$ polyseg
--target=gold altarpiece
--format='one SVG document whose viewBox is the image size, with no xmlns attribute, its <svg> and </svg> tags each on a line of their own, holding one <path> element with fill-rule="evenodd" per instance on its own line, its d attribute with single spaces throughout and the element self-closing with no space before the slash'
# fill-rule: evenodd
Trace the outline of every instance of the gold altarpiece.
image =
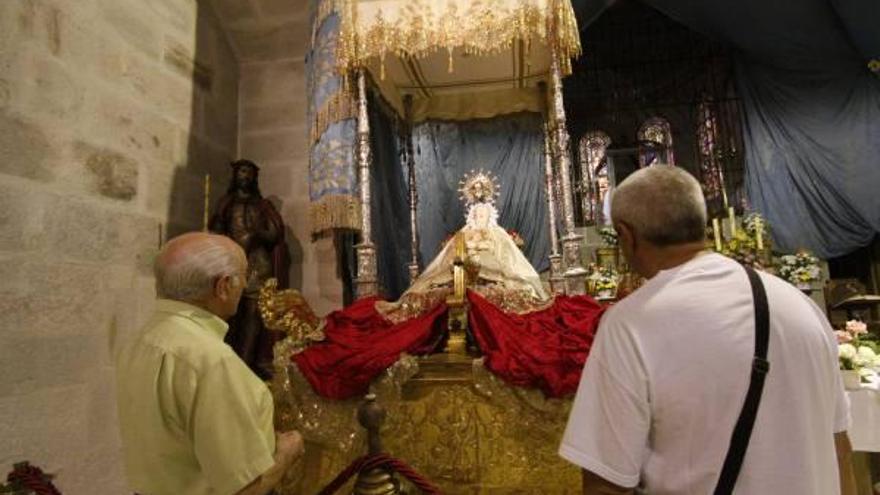
<svg viewBox="0 0 880 495">
<path fill-rule="evenodd" d="M 356 166 L 358 173 L 361 242 L 357 246 L 356 290 L 359 297 L 377 294 L 376 257 L 369 217 L 371 163 L 366 89 L 372 85 L 409 126 L 429 119 L 470 120 L 528 111 L 545 115 L 545 160 L 535 165 L 546 177 L 549 208 L 559 204 L 561 231 L 558 237 L 552 222 L 552 293 L 583 294 L 586 272 L 581 264 L 581 236 L 575 232 L 569 146 L 562 96 L 562 78 L 571 71 L 570 60 L 580 54 L 579 34 L 570 0 L 325 0 L 317 2 L 316 25 L 332 14 L 338 16 L 340 27 L 335 69 L 348 80 L 346 114 L 357 118 Z M 381 435 L 386 450 L 439 484 L 445 493 L 527 493 L 560 494 L 580 491 L 580 471 L 557 456 L 571 400 L 545 399 L 541 392 L 508 386 L 464 354 L 443 353 L 424 358 L 405 356 L 376 380 L 370 389 L 389 413 Z M 316 493 L 353 460 L 366 452 L 364 432 L 355 419 L 358 400 L 336 401 L 318 397 L 290 360 L 290 355 L 322 336 L 313 316 L 290 318 L 284 311 L 286 294 L 272 291 L 268 296 L 275 311 L 263 312 L 268 326 L 289 332 L 290 337 L 276 347 L 276 374 L 273 385 L 279 429 L 299 429 L 307 440 L 307 453 L 280 493 Z M 409 163 L 413 247 L 417 244 L 415 186 L 413 163 Z M 415 255 L 408 266 L 413 280 L 420 272 Z M 351 493 L 350 485 L 339 493 Z"/>
</svg>

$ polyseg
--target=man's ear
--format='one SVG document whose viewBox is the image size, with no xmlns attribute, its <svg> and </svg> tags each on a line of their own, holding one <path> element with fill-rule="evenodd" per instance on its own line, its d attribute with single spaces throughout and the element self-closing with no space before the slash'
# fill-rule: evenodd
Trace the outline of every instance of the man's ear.
<svg viewBox="0 0 880 495">
<path fill-rule="evenodd" d="M 233 277 L 226 275 L 217 278 L 214 285 L 214 295 L 216 298 L 223 299 L 227 298 L 231 292 L 233 281 Z"/>
<path fill-rule="evenodd" d="M 614 227 L 617 233 L 621 243 L 625 241 L 627 243 L 631 246 L 634 246 L 635 242 L 635 235 L 633 229 L 627 223 L 618 221 L 614 223 Z"/>
</svg>

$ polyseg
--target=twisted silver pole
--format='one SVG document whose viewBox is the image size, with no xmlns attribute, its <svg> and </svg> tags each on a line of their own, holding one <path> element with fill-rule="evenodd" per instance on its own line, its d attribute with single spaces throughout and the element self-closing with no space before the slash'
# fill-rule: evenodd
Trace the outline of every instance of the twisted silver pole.
<svg viewBox="0 0 880 495">
<path fill-rule="evenodd" d="M 359 68 L 357 72 L 357 102 L 358 106 L 357 123 L 357 137 L 356 146 L 359 181 L 359 192 L 361 207 L 361 242 L 355 246 L 357 258 L 357 276 L 355 280 L 356 292 L 359 298 L 378 294 L 378 287 L 376 257 L 376 250 L 371 237 L 371 227 L 370 146 L 370 133 L 366 91 L 366 77 L 364 68 Z"/>
<path fill-rule="evenodd" d="M 570 173 L 571 163 L 569 151 L 569 135 L 567 131 L 562 89 L 562 76 L 557 54 L 558 48 L 553 44 L 553 53 L 551 57 L 551 88 L 554 143 L 555 147 L 554 152 L 559 168 L 562 186 L 563 223 L 565 231 L 562 241 L 565 266 L 566 293 L 576 295 L 585 294 L 586 290 L 585 284 L 587 272 L 582 265 L 581 258 L 581 244 L 582 236 L 575 232 L 574 211 Z"/>
</svg>

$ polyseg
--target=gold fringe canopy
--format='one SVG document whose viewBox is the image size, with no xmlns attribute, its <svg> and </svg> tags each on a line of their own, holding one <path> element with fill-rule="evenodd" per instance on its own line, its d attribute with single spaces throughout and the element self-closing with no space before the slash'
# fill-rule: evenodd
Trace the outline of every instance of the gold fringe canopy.
<svg viewBox="0 0 880 495">
<path fill-rule="evenodd" d="M 545 45 L 557 57 L 561 69 L 567 75 L 571 69 L 570 59 L 581 54 L 579 34 L 573 9 L 569 0 L 373 0 L 366 2 L 355 0 L 336 0 L 342 23 L 337 55 L 337 66 L 341 74 L 348 73 L 355 68 L 367 65 L 368 60 L 375 58 L 383 62 L 387 56 L 424 58 L 434 53 L 444 51 L 448 52 L 451 73 L 453 51 L 460 50 L 469 55 L 482 55 L 495 54 L 510 48 L 514 42 L 523 41 L 530 46 L 537 44 Z"/>
<path fill-rule="evenodd" d="M 322 107 L 316 111 L 310 126 L 310 142 L 313 146 L 326 131 L 329 126 L 340 121 L 356 117 L 357 107 L 348 91 L 344 89 L 341 89 L 326 100 Z"/>
<path fill-rule="evenodd" d="M 317 234 L 332 229 L 347 229 L 360 230 L 361 226 L 360 203 L 356 197 L 347 195 L 326 195 L 311 203 L 309 207 L 309 214 L 313 233 Z"/>
</svg>

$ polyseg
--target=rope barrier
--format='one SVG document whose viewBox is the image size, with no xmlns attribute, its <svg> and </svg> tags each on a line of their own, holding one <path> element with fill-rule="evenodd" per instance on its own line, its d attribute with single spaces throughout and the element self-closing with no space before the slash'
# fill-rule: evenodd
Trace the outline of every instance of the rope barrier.
<svg viewBox="0 0 880 495">
<path fill-rule="evenodd" d="M 7 475 L 7 483 L 13 486 L 21 486 L 39 495 L 62 495 L 50 480 L 49 476 L 44 473 L 40 468 L 24 463 L 14 465 L 14 470 Z"/>
<path fill-rule="evenodd" d="M 426 478 L 421 475 L 403 461 L 392 457 L 385 453 L 366 455 L 356 459 L 333 479 L 318 495 L 333 495 L 356 473 L 382 467 L 390 468 L 404 476 L 425 494 L 432 495 L 441 495 L 441 491 Z"/>
</svg>

